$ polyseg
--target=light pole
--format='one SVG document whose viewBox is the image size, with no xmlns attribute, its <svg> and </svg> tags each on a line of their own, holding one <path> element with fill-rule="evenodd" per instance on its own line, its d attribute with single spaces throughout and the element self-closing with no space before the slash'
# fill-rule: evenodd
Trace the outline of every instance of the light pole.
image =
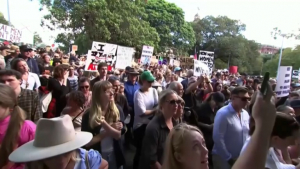
<svg viewBox="0 0 300 169">
<path fill-rule="evenodd" d="M 10 14 L 9 1 L 10 0 L 7 0 L 7 7 L 8 17 L 9 27 L 11 25 Z"/>
<path fill-rule="evenodd" d="M 282 41 L 281 45 L 279 58 L 277 72 L 277 77 L 276 77 L 278 80 L 278 74 L 281 63 L 282 56 L 283 44 L 285 38 L 288 39 L 294 37 L 298 37 L 295 34 L 289 33 L 290 34 L 282 33 L 276 26 L 271 33 L 271 35 L 274 39 L 278 39 L 277 38 L 279 35 L 282 39 Z"/>
</svg>

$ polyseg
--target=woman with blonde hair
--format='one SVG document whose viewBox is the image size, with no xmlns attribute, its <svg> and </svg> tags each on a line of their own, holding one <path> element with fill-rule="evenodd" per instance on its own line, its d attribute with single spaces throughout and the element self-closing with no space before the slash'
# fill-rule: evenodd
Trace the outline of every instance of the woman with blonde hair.
<svg viewBox="0 0 300 169">
<path fill-rule="evenodd" d="M 84 114 L 82 119 L 81 130 L 89 132 L 93 134 L 93 139 L 84 147 L 91 149 L 97 150 L 101 153 L 103 158 L 107 160 L 111 169 L 118 169 L 123 165 L 125 161 L 124 156 L 122 150 L 121 135 L 125 133 L 125 129 L 123 123 L 124 119 L 124 115 L 123 111 L 120 106 L 115 104 L 114 99 L 114 92 L 115 92 L 111 83 L 107 81 L 99 81 L 94 84 L 92 91 L 92 99 L 91 106 Z"/>
<path fill-rule="evenodd" d="M 18 148 L 14 152 L 9 155 L 9 160 L 18 163 L 26 163 L 26 169 L 108 169 L 108 165 L 106 161 L 101 156 L 99 152 L 95 150 L 87 150 L 80 148 L 89 142 L 92 138 L 92 134 L 87 132 L 76 132 L 72 123 L 72 119 L 69 115 L 65 115 L 60 117 L 49 119 L 44 118 L 39 120 L 37 124 L 36 134 L 34 140 L 27 143 Z"/>
<path fill-rule="evenodd" d="M 158 104 L 159 111 L 149 123 L 146 128 L 144 137 L 142 141 L 142 153 L 140 154 L 139 169 L 143 169 L 160 168 L 162 164 L 165 144 L 166 139 L 169 133 L 172 129 L 177 123 L 173 117 L 177 113 L 178 105 L 182 103 L 176 92 L 172 90 L 166 90 L 161 93 L 160 98 Z"/>
<path fill-rule="evenodd" d="M 36 128 L 35 124 L 31 121 L 27 120 L 26 119 L 24 110 L 18 106 L 17 101 L 17 97 L 14 91 L 8 85 L 0 84 L 0 115 L 0 169 L 19 169 L 25 166 L 22 164 L 16 164 L 9 162 L 8 157 L 10 153 L 14 151 L 18 147 L 34 139 L 35 132 Z"/>
<path fill-rule="evenodd" d="M 164 160 L 163 164 L 162 169 L 208 169 L 208 151 L 206 147 L 204 138 L 200 130 L 193 126 L 183 123 L 181 123 L 172 129 L 167 139 L 166 144 Z"/>
</svg>

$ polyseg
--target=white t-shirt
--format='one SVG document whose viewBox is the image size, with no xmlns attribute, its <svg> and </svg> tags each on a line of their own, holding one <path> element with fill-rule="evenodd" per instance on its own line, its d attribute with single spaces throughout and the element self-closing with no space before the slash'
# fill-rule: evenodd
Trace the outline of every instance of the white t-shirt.
<svg viewBox="0 0 300 169">
<path fill-rule="evenodd" d="M 269 152 L 268 152 L 266 161 L 265 168 L 272 169 L 296 169 L 296 167 L 294 165 L 290 164 L 285 164 L 281 163 L 277 157 L 273 147 L 271 147 L 270 149 L 269 147 Z M 242 148 L 241 153 L 242 155 L 242 153 L 245 149 L 247 146 L 249 142 L 251 137 L 249 137 L 244 144 L 243 148 Z"/>
<path fill-rule="evenodd" d="M 152 115 L 140 117 L 147 110 L 153 110 L 154 106 L 158 104 L 158 94 L 155 88 L 150 88 L 148 92 L 144 93 L 139 90 L 136 91 L 134 95 L 134 112 L 135 116 L 134 117 L 134 121 L 133 128 L 135 129 L 142 125 L 142 124 L 146 124 L 150 121 L 149 118 Z"/>
</svg>

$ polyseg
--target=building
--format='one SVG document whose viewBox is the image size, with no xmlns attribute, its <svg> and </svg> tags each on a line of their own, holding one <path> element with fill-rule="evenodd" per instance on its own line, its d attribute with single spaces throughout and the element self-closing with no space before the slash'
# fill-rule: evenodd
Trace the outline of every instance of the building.
<svg viewBox="0 0 300 169">
<path fill-rule="evenodd" d="M 279 48 L 274 46 L 262 44 L 258 45 L 260 46 L 259 52 L 261 53 L 259 54 L 271 54 L 272 55 L 278 53 L 279 49 Z"/>
</svg>

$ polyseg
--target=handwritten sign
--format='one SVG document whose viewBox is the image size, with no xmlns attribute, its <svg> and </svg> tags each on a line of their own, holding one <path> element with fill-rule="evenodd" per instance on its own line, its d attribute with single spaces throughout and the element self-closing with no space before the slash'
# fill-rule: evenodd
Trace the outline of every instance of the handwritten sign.
<svg viewBox="0 0 300 169">
<path fill-rule="evenodd" d="M 153 56 L 154 47 L 150 46 L 148 46 L 144 45 L 142 50 L 141 59 L 142 60 L 140 60 L 143 65 L 148 65 L 146 64 L 150 65 L 152 56 Z"/>
<path fill-rule="evenodd" d="M 105 62 L 112 62 L 116 60 L 115 56 L 117 49 L 118 45 L 114 44 L 112 44 L 100 42 L 93 41 L 91 50 L 93 55 L 93 56 L 97 56 L 101 58 L 102 61 L 104 59 Z"/>
<path fill-rule="evenodd" d="M 202 76 L 200 75 L 204 74 L 208 75 L 210 72 L 210 70 L 206 64 L 198 60 L 194 60 L 194 76 Z"/>
<path fill-rule="evenodd" d="M 277 82 L 275 90 L 277 98 L 278 97 L 283 97 L 288 96 L 290 91 L 290 87 L 292 72 L 292 66 L 280 66 L 277 76 Z"/>
<path fill-rule="evenodd" d="M 117 51 L 117 58 L 115 66 L 115 68 L 121 69 L 125 69 L 127 66 L 131 66 L 132 62 L 132 58 L 134 53 L 134 49 L 132 48 L 120 46 L 118 46 Z"/>
<path fill-rule="evenodd" d="M 2 39 L 13 42 L 14 43 L 18 43 L 22 42 L 22 31 L 7 25 L 0 24 L 0 39 Z"/>
<path fill-rule="evenodd" d="M 199 60 L 203 63 L 207 65 L 210 71 L 210 73 L 212 73 L 214 64 L 214 52 L 208 51 L 201 51 L 200 49 L 199 56 Z"/>
</svg>

